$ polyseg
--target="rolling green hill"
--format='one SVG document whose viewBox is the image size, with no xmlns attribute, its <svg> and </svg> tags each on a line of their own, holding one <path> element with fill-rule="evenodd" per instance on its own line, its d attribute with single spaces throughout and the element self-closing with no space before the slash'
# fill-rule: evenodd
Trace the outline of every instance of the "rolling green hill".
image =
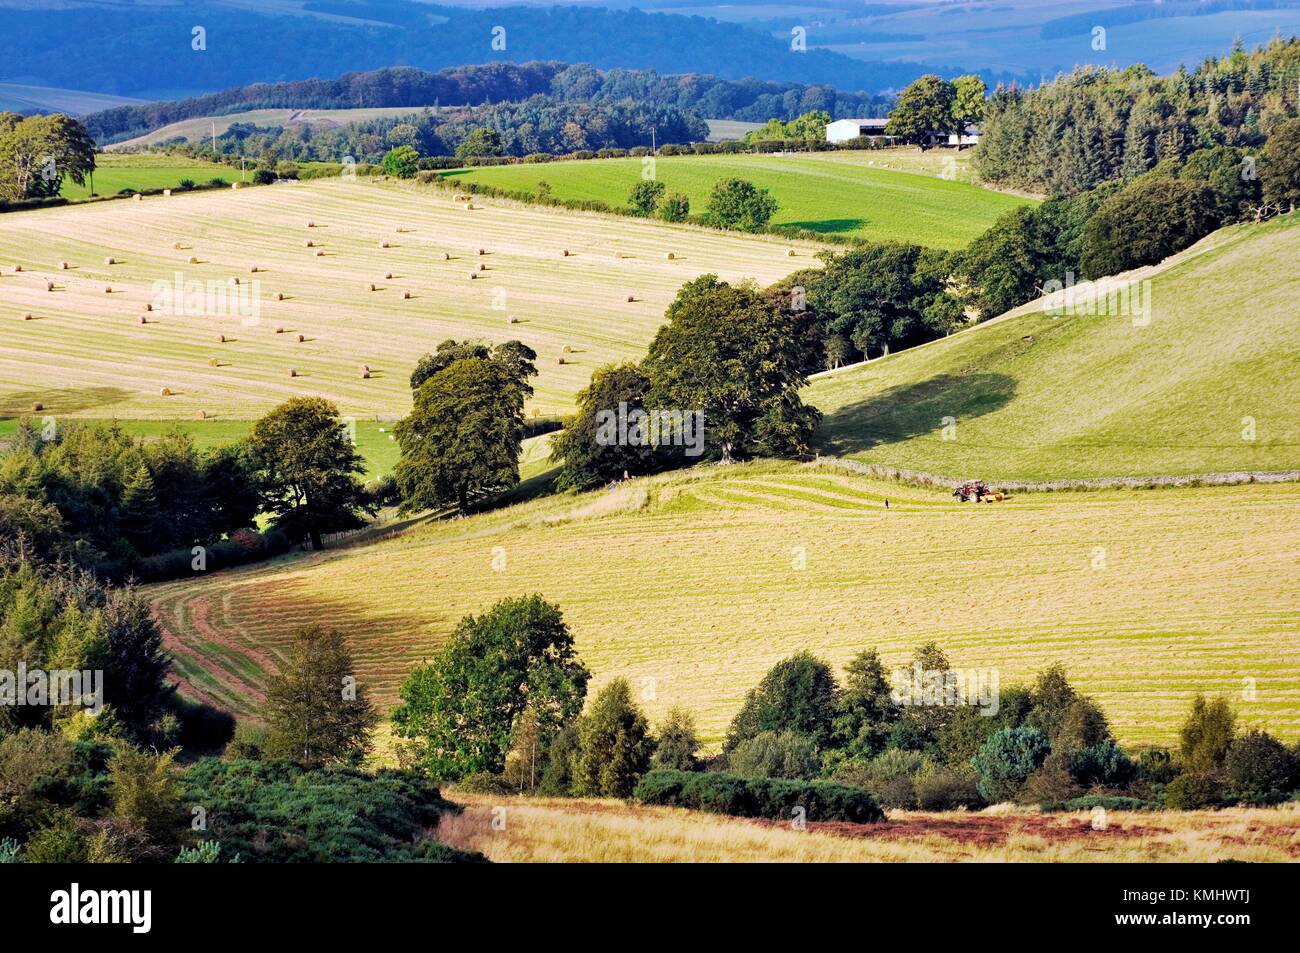
<svg viewBox="0 0 1300 953">
<path fill-rule="evenodd" d="M 963 247 L 986 229 L 1005 211 L 1032 200 L 984 189 L 961 181 L 965 158 L 953 155 L 915 164 L 918 170 L 944 172 L 943 158 L 950 158 L 948 178 L 897 170 L 900 157 L 892 152 L 851 152 L 792 156 L 752 155 L 657 157 L 654 175 L 670 191 L 688 194 L 693 214 L 703 213 L 713 184 L 728 177 L 743 177 L 770 191 L 780 206 L 771 224 L 878 240 L 897 240 L 950 249 Z M 536 194 L 540 180 L 547 182 L 556 198 L 601 201 L 613 207 L 625 207 L 630 190 L 643 176 L 643 159 L 628 158 L 473 168 L 447 174 L 450 179 Z"/>
<path fill-rule="evenodd" d="M 1300 217 L 1292 215 L 1268 223 L 1224 229 L 1178 257 L 1142 287 L 1151 304 L 1150 324 L 1136 326 L 1131 316 L 1016 314 L 890 357 L 819 377 L 803 396 L 827 415 L 819 437 L 822 451 L 872 463 L 961 477 L 1033 480 L 1103 476 L 1133 476 L 1300 468 L 1300 425 L 1293 406 L 1300 375 L 1300 278 L 1294 266 L 1300 254 Z"/>
</svg>

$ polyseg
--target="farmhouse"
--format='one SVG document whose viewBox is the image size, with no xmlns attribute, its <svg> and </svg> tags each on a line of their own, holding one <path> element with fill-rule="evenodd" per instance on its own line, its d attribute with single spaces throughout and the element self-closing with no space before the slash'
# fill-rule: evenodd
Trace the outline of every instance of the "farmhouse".
<svg viewBox="0 0 1300 953">
<path fill-rule="evenodd" d="M 826 125 L 826 141 L 833 143 L 842 142 L 861 137 L 879 138 L 891 140 L 895 137 L 884 135 L 884 129 L 888 120 L 883 118 L 866 118 L 862 119 L 840 119 Z"/>
<path fill-rule="evenodd" d="M 968 124 L 959 132 L 948 133 L 946 145 L 964 148 L 978 144 L 981 134 L 980 128 L 972 124 Z"/>
</svg>

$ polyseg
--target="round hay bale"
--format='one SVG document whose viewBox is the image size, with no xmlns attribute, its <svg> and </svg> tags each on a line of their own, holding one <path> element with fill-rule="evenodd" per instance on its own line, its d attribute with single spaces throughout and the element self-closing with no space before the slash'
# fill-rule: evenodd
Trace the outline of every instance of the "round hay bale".
<svg viewBox="0 0 1300 953">
<path fill-rule="evenodd" d="M 665 258 L 670 261 L 675 260 L 675 253 L 671 252 L 667 252 Z"/>
<path fill-rule="evenodd" d="M 208 362 L 208 366 L 216 368 L 220 366 L 219 360 L 216 358 L 211 358 Z"/>
<path fill-rule="evenodd" d="M 404 290 L 402 296 L 404 300 L 411 299 L 411 292 L 408 290 Z"/>
<path fill-rule="evenodd" d="M 636 300 L 634 295 L 629 294 L 625 297 L 627 302 L 632 303 Z"/>
<path fill-rule="evenodd" d="M 385 281 L 386 280 L 390 280 L 394 277 L 392 272 L 386 272 L 384 276 Z"/>
<path fill-rule="evenodd" d="M 21 264 L 15 264 L 12 270 L 16 273 L 20 273 L 24 270 Z"/>
<path fill-rule="evenodd" d="M 468 279 L 472 280 L 476 279 L 478 276 L 477 272 L 472 271 L 468 273 Z"/>
<path fill-rule="evenodd" d="M 370 366 L 367 364 L 360 364 L 360 370 L 367 373 L 371 370 Z"/>
<path fill-rule="evenodd" d="M 147 316 L 141 315 L 138 319 L 138 323 L 141 325 L 146 325 L 148 322 Z"/>
<path fill-rule="evenodd" d="M 390 247 L 390 243 L 387 241 L 381 241 L 379 246 L 383 249 L 387 249 Z"/>
<path fill-rule="evenodd" d="M 145 306 L 145 311 L 148 312 L 152 312 L 152 303 L 146 303 Z"/>
<path fill-rule="evenodd" d="M 284 294 L 281 292 L 276 292 L 275 297 L 274 295 L 276 301 L 284 301 Z"/>
<path fill-rule="evenodd" d="M 512 325 L 519 323 L 519 318 L 515 316 L 510 316 L 508 319 L 508 323 Z"/>
<path fill-rule="evenodd" d="M 564 357 L 557 357 L 555 361 L 556 365 L 563 365 L 567 363 Z"/>
<path fill-rule="evenodd" d="M 316 227 L 314 220 L 308 220 L 305 227 L 312 228 Z"/>
<path fill-rule="evenodd" d="M 258 266 L 254 265 L 249 267 L 249 273 L 253 274 L 257 274 L 260 270 Z"/>
<path fill-rule="evenodd" d="M 291 378 L 296 378 L 298 375 L 296 369 L 290 368 L 288 371 L 288 376 Z"/>
<path fill-rule="evenodd" d="M 326 253 L 322 250 L 318 250 L 314 253 L 316 257 L 324 257 Z"/>
<path fill-rule="evenodd" d="M 111 286 L 106 285 L 104 288 L 104 293 L 109 294 L 111 294 L 113 290 Z"/>
<path fill-rule="evenodd" d="M 204 420 L 207 416 L 205 410 L 197 410 L 195 416 L 195 418 L 199 420 Z"/>
<path fill-rule="evenodd" d="M 53 292 L 55 287 L 54 282 L 49 280 L 45 281 L 45 290 L 48 292 Z"/>
<path fill-rule="evenodd" d="M 111 256 L 104 258 L 104 264 L 107 266 L 111 266 L 116 264 L 115 258 Z"/>
<path fill-rule="evenodd" d="M 476 255 L 482 256 L 487 254 L 486 249 L 480 247 L 477 250 Z"/>
<path fill-rule="evenodd" d="M 22 321 L 30 321 L 34 319 L 33 315 L 29 312 L 22 314 Z"/>
<path fill-rule="evenodd" d="M 243 187 L 243 183 L 239 182 L 236 182 L 231 185 L 232 190 L 238 190 Z"/>
<path fill-rule="evenodd" d="M 314 241 L 310 239 L 305 241 L 305 247 L 310 248 L 314 247 Z"/>
<path fill-rule="evenodd" d="M 184 246 L 182 242 L 176 241 L 178 242 L 174 242 L 173 247 L 174 250 L 183 250 Z"/>
<path fill-rule="evenodd" d="M 172 392 L 170 388 L 166 387 L 162 387 L 159 392 L 161 396 L 165 397 L 172 396 Z"/>
<path fill-rule="evenodd" d="M 369 370 L 363 369 L 360 373 L 360 379 L 370 379 L 371 374 Z"/>
<path fill-rule="evenodd" d="M 216 336 L 216 341 L 219 343 L 225 343 L 226 339 L 225 335 L 219 332 Z"/>
<path fill-rule="evenodd" d="M 487 271 L 487 267 L 485 263 L 480 263 L 478 266 L 478 271 L 483 272 Z"/>
<path fill-rule="evenodd" d="M 368 286 L 368 291 L 373 292 L 377 290 L 377 286 L 373 283 L 369 283 Z"/>
<path fill-rule="evenodd" d="M 172 193 L 172 189 L 163 189 L 163 197 L 171 197 Z"/>
<path fill-rule="evenodd" d="M 138 193 L 132 196 L 133 201 L 139 202 L 143 200 L 143 196 Z"/>
<path fill-rule="evenodd" d="M 450 256 L 448 252 L 443 252 L 440 257 L 442 261 L 446 261 L 450 260 Z"/>
<path fill-rule="evenodd" d="M 796 251 L 793 249 L 788 249 L 786 253 L 787 257 L 796 257 Z"/>
<path fill-rule="evenodd" d="M 195 265 L 199 263 L 199 259 L 195 256 L 190 256 L 188 259 L 188 264 Z"/>
<path fill-rule="evenodd" d="M 274 333 L 278 335 L 284 333 L 285 330 L 283 326 L 275 326 Z"/>
<path fill-rule="evenodd" d="M 565 345 L 562 350 L 565 354 L 572 353 L 572 347 L 569 345 Z"/>
<path fill-rule="evenodd" d="M 299 343 L 305 343 L 305 336 L 300 333 L 296 335 L 296 341 Z"/>
<path fill-rule="evenodd" d="M 241 285 L 241 279 L 237 277 L 231 277 L 230 282 L 237 286 Z"/>
<path fill-rule="evenodd" d="M 70 267 L 68 261 L 59 261 L 59 270 L 66 270 Z"/>
<path fill-rule="evenodd" d="M 468 211 L 472 211 L 476 209 L 476 206 L 472 202 L 468 202 L 464 208 Z"/>
<path fill-rule="evenodd" d="M 572 254 L 570 250 L 566 248 L 561 250 L 561 257 L 568 257 Z"/>
<path fill-rule="evenodd" d="M 35 413 L 39 413 L 43 411 L 44 407 L 43 403 L 38 401 L 32 404 L 32 411 Z"/>
</svg>

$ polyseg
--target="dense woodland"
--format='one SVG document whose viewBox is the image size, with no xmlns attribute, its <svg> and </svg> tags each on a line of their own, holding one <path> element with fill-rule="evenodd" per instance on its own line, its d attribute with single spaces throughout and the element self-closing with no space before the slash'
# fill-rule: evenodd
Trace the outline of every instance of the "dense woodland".
<svg viewBox="0 0 1300 953">
<path fill-rule="evenodd" d="M 1258 149 L 1283 119 L 1295 116 L 1300 103 L 1300 40 L 1274 40 L 1265 48 L 1249 52 L 1239 46 L 1220 59 L 1209 59 L 1192 71 L 1182 70 L 1160 78 L 1141 65 L 1122 70 L 1081 69 L 1037 88 L 999 87 L 987 104 L 982 140 L 975 154 L 975 168 L 986 181 L 1071 197 L 1113 179 L 1132 179 L 1165 160 L 1181 160 L 1197 150 L 1221 146 Z"/>
<path fill-rule="evenodd" d="M 410 67 L 385 68 L 363 73 L 348 73 L 335 80 L 314 79 L 281 83 L 260 83 L 184 100 L 114 108 L 85 117 L 85 125 L 101 144 L 129 138 L 187 118 L 266 108 L 328 109 L 343 108 L 469 106 L 519 102 L 541 95 L 560 102 L 593 105 L 634 104 L 650 110 L 672 108 L 704 117 L 764 122 L 771 117 L 790 119 L 810 110 L 824 110 L 836 117 L 883 115 L 890 101 L 889 97 L 839 92 L 830 86 L 753 80 L 728 81 L 708 74 L 662 75 L 652 70 L 619 69 L 599 70 L 587 64 L 572 65 L 553 61 L 516 64 L 501 62 L 447 69 L 435 73 Z"/>
</svg>

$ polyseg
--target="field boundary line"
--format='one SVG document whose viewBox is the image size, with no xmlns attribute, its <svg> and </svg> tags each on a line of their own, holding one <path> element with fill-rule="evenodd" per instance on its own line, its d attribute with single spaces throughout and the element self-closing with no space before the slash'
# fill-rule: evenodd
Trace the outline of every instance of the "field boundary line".
<svg viewBox="0 0 1300 953">
<path fill-rule="evenodd" d="M 1201 474 L 1122 477 L 1101 477 L 1044 481 L 1012 481 L 992 480 L 987 482 L 1001 490 L 1025 493 L 1081 490 L 1144 489 L 1225 486 L 1258 483 L 1279 483 L 1300 482 L 1300 470 L 1279 471 L 1237 471 Z M 954 489 L 968 480 L 919 471 L 861 462 L 839 457 L 820 455 L 804 464 L 809 467 L 824 465 L 877 479 L 888 480 L 920 486 Z"/>
</svg>

